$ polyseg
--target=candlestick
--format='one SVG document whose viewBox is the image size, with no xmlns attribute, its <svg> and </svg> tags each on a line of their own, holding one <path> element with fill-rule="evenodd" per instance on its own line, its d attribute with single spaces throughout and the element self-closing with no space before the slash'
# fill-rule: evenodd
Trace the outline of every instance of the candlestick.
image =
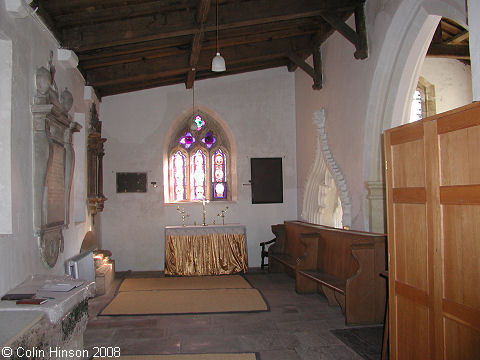
<svg viewBox="0 0 480 360">
<path fill-rule="evenodd" d="M 216 215 L 222 217 L 222 225 L 225 225 L 224 220 L 225 214 L 227 211 L 229 207 L 227 205 L 226 208 L 221 210 L 220 213 L 219 213 Z"/>
<path fill-rule="evenodd" d="M 191 216 L 187 213 L 186 213 L 184 208 L 180 209 L 179 205 L 178 207 L 177 205 L 177 211 L 181 214 L 182 218 L 182 226 L 185 226 L 185 218 Z"/>
</svg>

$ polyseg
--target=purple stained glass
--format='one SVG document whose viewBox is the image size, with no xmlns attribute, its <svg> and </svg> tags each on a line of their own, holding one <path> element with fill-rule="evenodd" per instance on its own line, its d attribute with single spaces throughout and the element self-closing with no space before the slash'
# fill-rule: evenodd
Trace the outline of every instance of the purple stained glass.
<svg viewBox="0 0 480 360">
<path fill-rule="evenodd" d="M 195 143 L 196 140 L 195 139 L 190 132 L 188 132 L 180 139 L 179 143 L 183 145 L 186 149 L 189 149 L 193 143 Z"/>
<path fill-rule="evenodd" d="M 185 157 L 179 150 L 172 156 L 170 165 L 171 167 L 171 185 L 173 188 L 173 200 L 178 201 L 185 200 L 186 191 L 185 186 L 186 188 L 185 169 Z"/>
<path fill-rule="evenodd" d="M 206 148 L 211 148 L 212 146 L 216 141 L 216 139 L 211 132 L 207 132 L 205 136 L 201 141 L 208 147 Z"/>
<path fill-rule="evenodd" d="M 218 149 L 212 156 L 212 175 L 213 189 L 214 199 L 226 199 L 226 186 L 227 188 L 226 179 L 226 172 L 225 174 L 226 166 L 225 168 L 226 162 L 226 157 L 222 150 Z"/>
</svg>

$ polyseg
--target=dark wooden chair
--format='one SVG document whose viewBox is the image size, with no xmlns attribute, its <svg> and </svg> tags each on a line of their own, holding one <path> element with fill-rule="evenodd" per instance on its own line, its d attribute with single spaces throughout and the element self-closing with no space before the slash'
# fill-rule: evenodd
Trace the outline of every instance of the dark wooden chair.
<svg viewBox="0 0 480 360">
<path fill-rule="evenodd" d="M 261 249 L 261 269 L 268 268 L 269 264 L 265 262 L 265 259 L 268 259 L 268 250 L 267 245 L 269 245 L 275 243 L 276 239 L 273 239 L 268 241 L 260 243 Z"/>
</svg>

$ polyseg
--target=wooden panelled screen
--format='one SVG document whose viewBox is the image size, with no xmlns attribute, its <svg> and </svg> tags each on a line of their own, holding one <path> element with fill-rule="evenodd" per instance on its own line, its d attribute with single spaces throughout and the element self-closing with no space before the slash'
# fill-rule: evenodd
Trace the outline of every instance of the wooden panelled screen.
<svg viewBox="0 0 480 360">
<path fill-rule="evenodd" d="M 390 359 L 477 359 L 480 355 L 480 104 L 477 103 L 390 130 L 385 131 L 386 172 L 388 229 L 390 338 Z"/>
</svg>

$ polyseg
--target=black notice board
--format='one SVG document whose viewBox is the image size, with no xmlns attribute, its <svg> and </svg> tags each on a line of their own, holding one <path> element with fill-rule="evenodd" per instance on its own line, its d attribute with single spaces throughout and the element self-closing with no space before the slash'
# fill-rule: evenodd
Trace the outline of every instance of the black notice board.
<svg viewBox="0 0 480 360">
<path fill-rule="evenodd" d="M 136 192 L 147 192 L 147 173 L 143 172 L 144 173 L 135 173 L 117 172 L 116 177 L 117 193 Z"/>
<path fill-rule="evenodd" d="M 282 158 L 251 158 L 251 175 L 252 197 L 252 204 L 271 203 L 283 203 L 283 183 Z"/>
</svg>

